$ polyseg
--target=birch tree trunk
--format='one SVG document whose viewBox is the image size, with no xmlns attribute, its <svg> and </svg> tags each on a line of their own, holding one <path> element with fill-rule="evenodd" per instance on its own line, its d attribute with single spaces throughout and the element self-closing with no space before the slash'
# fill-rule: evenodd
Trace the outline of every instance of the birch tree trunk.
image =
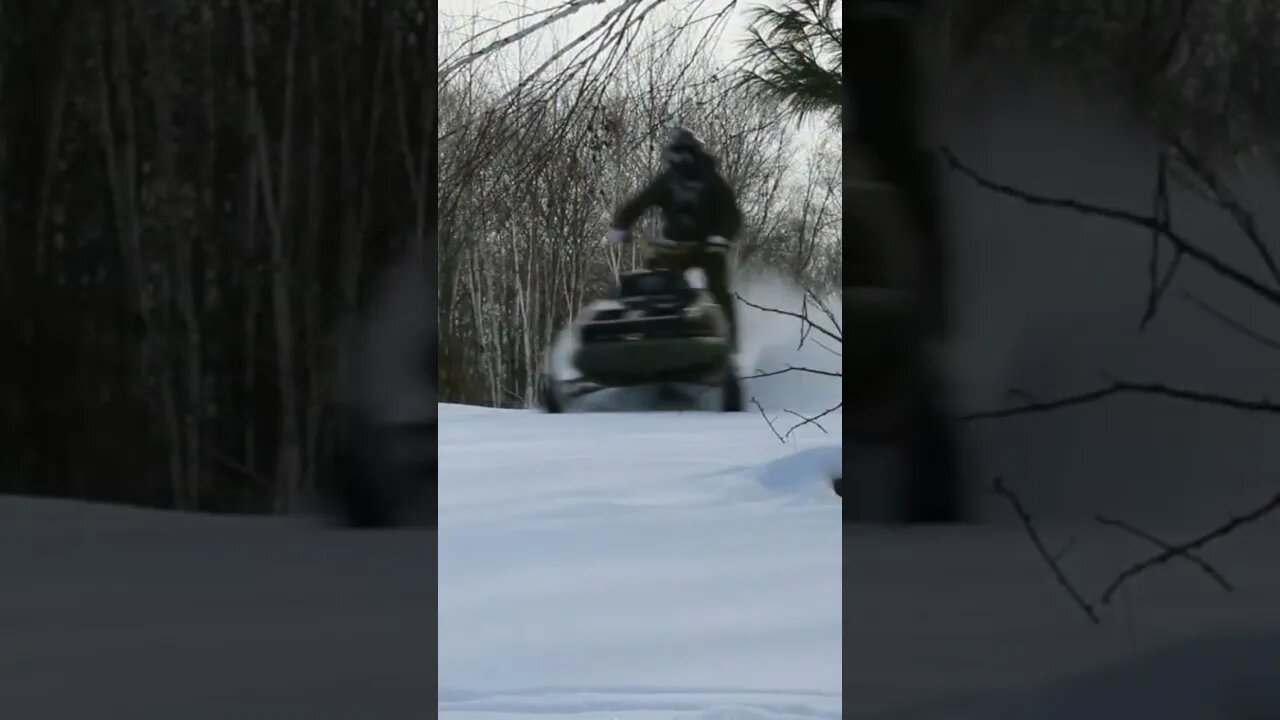
<svg viewBox="0 0 1280 720">
<path fill-rule="evenodd" d="M 175 402 L 175 420 L 181 427 L 181 452 L 183 459 L 180 506 L 185 509 L 199 508 L 200 496 L 202 386 L 203 382 L 201 330 L 195 293 L 196 272 L 193 242 L 194 200 L 180 176 L 177 165 L 177 146 L 180 141 L 174 130 L 173 98 L 176 88 L 173 73 L 175 62 L 169 44 L 176 30 L 171 21 L 158 28 L 147 28 L 144 17 L 138 17 L 138 22 L 150 67 L 148 72 L 156 133 L 157 176 L 153 186 L 159 209 L 158 229 L 161 242 L 172 243 L 173 263 L 169 276 L 173 279 L 182 332 L 182 354 L 184 372 L 180 383 L 184 391 L 181 411 Z M 163 23 L 166 15 L 162 12 L 157 14 Z"/>
<path fill-rule="evenodd" d="M 292 276 L 286 236 L 286 214 L 291 205 L 293 120 L 298 31 L 298 0 L 289 1 L 289 26 L 287 43 L 278 177 L 273 177 L 270 140 L 263 116 L 259 90 L 253 20 L 247 0 L 241 0 L 245 71 L 249 95 L 249 122 L 256 138 L 255 147 L 259 171 L 259 183 L 270 236 L 271 298 L 276 344 L 276 376 L 280 405 L 280 424 L 276 452 L 277 511 L 290 512 L 297 510 L 302 480 L 302 437 L 300 425 L 300 402 L 297 384 L 295 340 L 297 336 L 292 298 Z"/>
<path fill-rule="evenodd" d="M 95 18 L 103 72 L 99 86 L 100 121 L 99 126 L 115 220 L 115 231 L 125 263 L 128 283 L 133 290 L 136 313 L 145 329 L 140 341 L 139 364 L 136 373 L 139 392 L 154 404 L 163 429 L 163 439 L 167 452 L 171 491 L 175 503 L 181 503 L 184 496 L 183 467 L 175 402 L 168 378 L 172 376 L 167 358 L 157 343 L 155 302 L 149 289 L 149 275 L 141 243 L 142 228 L 138 196 L 139 178 L 135 105 L 131 83 L 132 69 L 128 59 L 128 3 L 121 3 L 103 7 Z M 158 387 L 159 399 L 150 393 L 154 383 Z"/>
</svg>

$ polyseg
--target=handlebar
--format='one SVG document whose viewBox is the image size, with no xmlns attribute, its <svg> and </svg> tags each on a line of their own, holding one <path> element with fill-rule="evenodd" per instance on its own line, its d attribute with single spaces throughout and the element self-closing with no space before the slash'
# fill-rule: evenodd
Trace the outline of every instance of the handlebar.
<svg viewBox="0 0 1280 720">
<path fill-rule="evenodd" d="M 728 251 L 729 246 L 716 243 L 705 242 L 699 243 L 690 243 L 673 241 L 665 238 L 650 238 L 638 234 L 635 238 L 637 245 L 651 252 L 659 251 L 665 254 L 685 254 L 697 252 L 723 253 Z"/>
</svg>

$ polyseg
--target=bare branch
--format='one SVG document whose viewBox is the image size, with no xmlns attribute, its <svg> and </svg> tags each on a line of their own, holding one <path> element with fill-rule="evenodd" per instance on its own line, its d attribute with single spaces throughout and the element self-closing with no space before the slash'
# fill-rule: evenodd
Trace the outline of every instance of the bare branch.
<svg viewBox="0 0 1280 720">
<path fill-rule="evenodd" d="M 1274 279 L 1280 284 L 1280 268 L 1258 229 L 1257 222 L 1251 213 L 1246 210 L 1227 185 L 1210 170 L 1208 165 L 1196 156 L 1182 140 L 1174 139 L 1170 143 L 1178 153 L 1181 161 L 1207 188 L 1218 206 L 1229 214 L 1256 250 Z"/>
<path fill-rule="evenodd" d="M 1182 296 L 1205 312 L 1231 328 L 1260 344 L 1274 350 L 1280 350 L 1280 342 L 1264 335 L 1246 326 L 1241 322 L 1233 319 L 1200 298 L 1188 292 L 1184 292 Z"/>
<path fill-rule="evenodd" d="M 827 409 L 815 416 L 807 417 L 799 413 L 792 411 L 787 411 L 798 417 L 802 418 L 803 421 L 791 427 L 784 437 L 789 437 L 800 428 L 810 424 L 814 424 L 825 433 L 828 432 L 817 422 L 821 419 L 835 412 L 842 410 L 842 402 Z"/>
<path fill-rule="evenodd" d="M 760 402 L 753 396 L 751 400 L 767 423 L 775 436 L 784 443 L 799 429 L 808 425 L 815 425 L 825 434 L 829 434 L 825 427 L 820 424 L 820 420 L 842 409 L 842 402 L 814 416 L 808 416 L 790 409 L 782 411 L 801 420 L 791 427 L 784 433 L 780 433 L 773 421 L 769 418 Z"/>
<path fill-rule="evenodd" d="M 626 0 L 622 5 L 609 11 L 602 20 L 555 52 L 545 61 L 522 79 L 503 97 L 504 101 L 516 98 L 548 69 L 562 58 L 579 46 L 588 46 L 598 35 L 601 41 L 590 56 L 583 60 L 581 53 L 572 60 L 569 67 L 578 67 L 578 71 L 571 70 L 555 80 L 555 84 L 562 85 L 570 78 L 583 75 L 585 69 L 590 68 L 604 51 L 606 43 L 604 39 L 612 35 L 615 45 L 626 37 L 626 31 L 633 22 L 630 18 L 621 29 L 614 31 L 620 18 L 640 4 L 644 0 Z M 586 0 L 586 2 L 598 3 L 604 0 Z M 646 12 L 656 6 L 655 2 Z"/>
<path fill-rule="evenodd" d="M 786 441 L 784 436 L 778 432 L 772 420 L 769 418 L 760 402 L 753 396 L 751 401 L 756 407 L 772 432 L 779 441 L 785 444 Z"/>
<path fill-rule="evenodd" d="M 776 314 L 793 318 L 807 324 L 836 342 L 842 343 L 842 336 L 812 321 L 805 315 L 796 312 L 766 307 L 750 302 L 737 293 L 735 293 L 735 297 L 747 306 L 767 313 Z"/>
<path fill-rule="evenodd" d="M 834 328 L 838 331 L 842 331 L 841 319 L 836 317 L 835 313 L 831 307 L 826 303 L 818 299 L 815 293 L 811 290 L 806 289 L 806 296 L 812 298 L 815 303 Z"/>
<path fill-rule="evenodd" d="M 440 81 L 444 82 L 450 75 L 496 51 L 514 44 L 542 29 L 578 12 L 588 5 L 602 4 L 606 0 L 566 0 L 561 9 L 524 29 L 502 37 L 468 54 L 448 65 L 438 70 Z M 634 3 L 640 0 L 628 0 Z"/>
<path fill-rule="evenodd" d="M 1280 494 L 1279 492 L 1262 505 L 1243 515 L 1230 518 L 1227 522 L 1211 531 L 1189 542 L 1170 546 L 1159 554 L 1124 571 L 1111 583 L 1101 597 L 1103 602 L 1109 604 L 1116 593 L 1125 583 L 1149 569 L 1158 565 L 1163 564 L 1176 557 L 1182 557 L 1232 533 L 1241 527 L 1261 519 L 1280 507 Z"/>
<path fill-rule="evenodd" d="M 1152 230 L 1162 230 L 1158 219 L 1116 208 L 1111 208 L 1070 199 L 1046 196 L 1028 192 L 990 180 L 962 163 L 950 149 L 943 148 L 942 152 L 950 167 L 968 177 L 982 187 L 1015 198 L 1032 205 L 1060 208 L 1121 222 Z M 1228 264 L 1171 229 L 1163 228 L 1164 237 L 1180 252 L 1218 274 L 1249 290 L 1274 305 L 1280 306 L 1280 290 L 1265 285 L 1248 274 Z"/>
<path fill-rule="evenodd" d="M 1053 555 L 1054 561 L 1059 561 L 1078 544 L 1079 538 L 1077 537 L 1073 537 L 1068 540 L 1058 552 Z"/>
<path fill-rule="evenodd" d="M 836 378 L 842 378 L 842 372 L 820 370 L 808 367 L 788 365 L 780 370 L 761 372 L 741 378 L 743 380 L 758 379 L 782 375 L 792 372 L 804 373 Z"/>
<path fill-rule="evenodd" d="M 793 432 L 795 428 L 807 424 L 813 424 L 821 430 L 825 434 L 829 434 L 827 430 L 813 418 L 808 417 L 798 412 L 789 409 L 785 409 L 784 412 L 797 418 L 803 421 L 800 425 L 795 426 L 786 434 L 790 435 Z"/>
<path fill-rule="evenodd" d="M 1167 189 L 1168 165 L 1168 156 L 1162 152 L 1158 158 L 1157 175 L 1153 201 L 1153 208 L 1156 226 L 1152 228 L 1149 273 L 1150 289 L 1146 308 L 1139 325 L 1139 329 L 1144 329 L 1157 314 L 1160 302 L 1172 283 L 1183 257 L 1182 251 L 1176 251 L 1163 277 L 1159 279 L 1159 250 L 1162 237 L 1168 234 L 1171 226 L 1171 212 Z"/>
<path fill-rule="evenodd" d="M 1228 592 L 1232 592 L 1234 589 L 1227 579 L 1209 563 L 1190 551 L 1180 549 L 1173 545 L 1124 521 L 1097 515 L 1096 522 L 1104 526 L 1113 527 L 1129 533 L 1147 541 L 1167 551 L 1175 552 L 1197 566 Z"/>
<path fill-rule="evenodd" d="M 1280 405 L 1266 400 L 1250 400 L 1172 387 L 1156 383 L 1138 383 L 1117 381 L 1106 387 L 1048 401 L 1035 401 L 1005 409 L 972 413 L 961 416 L 962 421 L 997 419 L 1029 414 L 1042 413 L 1099 401 L 1116 395 L 1129 394 L 1162 396 L 1197 403 L 1225 407 L 1242 411 L 1280 414 Z"/>
<path fill-rule="evenodd" d="M 1032 518 L 1015 493 L 1007 487 L 1002 478 L 998 477 L 993 480 L 993 491 L 996 495 L 1007 499 L 1022 523 L 1024 528 L 1036 549 L 1054 574 L 1056 580 L 1067 592 L 1076 604 L 1094 624 L 1100 624 L 1101 621 L 1093 606 L 1087 602 L 1066 576 L 1059 563 L 1059 559 L 1048 551 L 1035 526 Z"/>
<path fill-rule="evenodd" d="M 802 299 L 801 310 L 801 330 L 796 349 L 798 351 L 802 349 L 810 333 L 814 323 L 808 318 L 808 294 Z"/>
<path fill-rule="evenodd" d="M 814 340 L 812 343 L 828 353 L 835 357 L 842 357 L 842 353 L 832 348 L 821 342 Z"/>
</svg>

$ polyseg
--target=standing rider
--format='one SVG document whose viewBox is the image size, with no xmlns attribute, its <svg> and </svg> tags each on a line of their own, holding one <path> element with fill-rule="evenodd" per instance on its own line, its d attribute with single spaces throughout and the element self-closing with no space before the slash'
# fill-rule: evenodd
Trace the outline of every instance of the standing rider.
<svg viewBox="0 0 1280 720">
<path fill-rule="evenodd" d="M 728 248 L 741 228 L 742 220 L 735 193 L 718 171 L 715 160 L 693 133 L 683 128 L 675 128 L 663 149 L 664 170 L 637 194 L 621 205 L 615 214 L 605 237 L 606 243 L 621 244 L 627 242 L 629 229 L 647 209 L 657 206 L 662 214 L 662 240 L 656 243 L 647 264 L 654 269 L 660 268 L 682 273 L 693 267 L 701 268 L 706 278 L 707 289 L 724 310 L 729 320 L 732 347 L 736 348 L 738 340 L 734 300 L 729 287 Z"/>
</svg>

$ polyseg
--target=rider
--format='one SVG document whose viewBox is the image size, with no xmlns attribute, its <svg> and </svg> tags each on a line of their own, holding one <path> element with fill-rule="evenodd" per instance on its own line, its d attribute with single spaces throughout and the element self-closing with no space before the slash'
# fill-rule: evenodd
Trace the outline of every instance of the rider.
<svg viewBox="0 0 1280 720">
<path fill-rule="evenodd" d="M 737 326 L 733 298 L 729 286 L 729 269 L 726 255 L 730 242 L 741 229 L 742 218 L 734 191 L 717 170 L 715 160 L 693 133 L 683 128 L 675 128 L 662 152 L 665 169 L 642 190 L 622 205 L 615 214 L 605 237 L 606 242 L 616 244 L 627 243 L 629 229 L 647 209 L 657 207 L 661 210 L 663 222 L 662 241 L 656 244 L 648 263 L 651 268 L 662 268 L 682 272 L 694 267 L 700 268 L 706 276 L 707 289 L 725 311 L 730 325 L 731 342 L 737 347 Z"/>
</svg>

